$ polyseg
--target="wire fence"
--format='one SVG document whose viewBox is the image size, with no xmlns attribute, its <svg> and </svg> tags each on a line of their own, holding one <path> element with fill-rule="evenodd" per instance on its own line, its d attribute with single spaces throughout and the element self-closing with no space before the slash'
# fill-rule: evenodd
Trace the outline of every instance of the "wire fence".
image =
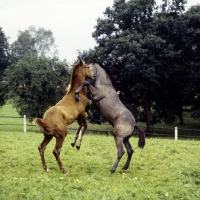
<svg viewBox="0 0 200 200">
<path fill-rule="evenodd" d="M 200 139 L 200 129 L 182 128 L 181 128 L 177 126 L 173 127 L 174 128 L 160 127 L 154 126 L 154 129 L 152 133 L 149 133 L 146 131 L 145 135 L 147 136 L 154 137 L 164 137 L 175 138 L 196 139 Z M 147 125 L 142 127 L 145 130 L 147 130 Z"/>
<path fill-rule="evenodd" d="M 176 140 L 179 138 L 186 139 L 200 139 L 200 129 L 185 128 L 175 127 L 171 128 L 154 126 L 153 131 L 154 132 L 148 133 L 148 127 L 146 126 L 139 126 L 144 129 L 145 133 L 146 136 L 153 137 L 173 138 Z M 1 130 L 3 126 L 9 127 L 11 128 L 7 130 L 12 130 L 13 127 L 15 128 L 13 130 L 19 130 L 25 132 L 29 131 L 33 131 L 38 132 L 38 127 L 37 127 L 28 120 L 33 118 L 29 117 L 26 117 L 26 115 L 23 116 L 25 117 L 21 117 L 15 116 L 17 117 L 11 116 L 0 116 L 0 129 Z M 97 133 L 108 134 L 111 132 L 111 125 L 107 124 L 105 124 L 104 125 L 104 129 L 87 129 L 87 132 Z M 76 130 L 76 128 L 70 127 L 67 128 L 70 130 Z M 5 120 L 5 119 L 15 119 L 13 120 Z M 105 125 L 109 128 L 105 128 L 106 126 Z"/>
</svg>

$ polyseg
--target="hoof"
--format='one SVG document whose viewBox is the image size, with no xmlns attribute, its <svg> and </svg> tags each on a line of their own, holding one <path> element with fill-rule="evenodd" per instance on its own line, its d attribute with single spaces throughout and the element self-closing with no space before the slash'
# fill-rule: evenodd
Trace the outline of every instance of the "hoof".
<svg viewBox="0 0 200 200">
<path fill-rule="evenodd" d="M 47 172 L 51 171 L 46 167 L 44 167 L 44 171 Z"/>
<path fill-rule="evenodd" d="M 49 173 L 50 171 L 51 170 L 48 169 L 44 170 L 46 173 Z"/>
<path fill-rule="evenodd" d="M 75 97 L 76 101 L 80 101 L 80 98 L 78 93 L 75 93 Z"/>
<path fill-rule="evenodd" d="M 64 169 L 63 171 L 62 169 L 63 173 L 64 174 L 69 174 L 69 171 Z"/>
<path fill-rule="evenodd" d="M 67 170 L 63 167 L 62 167 L 60 168 L 63 173 L 64 174 L 68 174 L 70 172 Z"/>
<path fill-rule="evenodd" d="M 71 143 L 71 146 L 74 147 L 75 145 L 75 143 Z"/>
<path fill-rule="evenodd" d="M 111 175 L 112 174 L 116 171 L 112 169 L 110 171 Z"/>
<path fill-rule="evenodd" d="M 80 150 L 80 146 L 76 146 L 77 149 Z"/>
<path fill-rule="evenodd" d="M 125 166 L 121 169 L 125 171 L 129 168 Z"/>
</svg>

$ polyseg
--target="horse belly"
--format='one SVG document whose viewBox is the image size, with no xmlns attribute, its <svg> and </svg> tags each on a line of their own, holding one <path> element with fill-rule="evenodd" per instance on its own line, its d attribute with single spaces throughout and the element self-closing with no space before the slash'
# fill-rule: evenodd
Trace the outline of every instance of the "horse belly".
<svg viewBox="0 0 200 200">
<path fill-rule="evenodd" d="M 132 114 L 127 110 L 124 111 L 126 112 L 121 113 L 116 119 L 114 123 L 112 135 L 113 133 L 113 136 L 118 136 L 122 138 L 126 138 L 131 136 L 134 130 L 135 126 L 135 120 Z"/>
<path fill-rule="evenodd" d="M 126 129 L 129 133 L 133 131 L 136 123 L 133 114 L 120 102 L 119 102 L 108 104 L 108 101 L 103 101 L 99 103 L 100 112 L 103 118 L 115 127 L 117 126 L 117 129 L 120 129 L 120 132 Z"/>
</svg>

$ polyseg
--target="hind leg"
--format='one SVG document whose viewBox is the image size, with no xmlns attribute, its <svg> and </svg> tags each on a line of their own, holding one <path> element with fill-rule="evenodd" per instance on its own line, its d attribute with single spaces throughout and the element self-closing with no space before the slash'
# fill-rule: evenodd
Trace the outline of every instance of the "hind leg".
<svg viewBox="0 0 200 200">
<path fill-rule="evenodd" d="M 72 147 L 74 147 L 79 136 L 79 133 L 82 127 L 81 119 L 79 118 L 77 119 L 79 126 L 76 132 L 75 131 L 74 140 L 71 144 Z"/>
<path fill-rule="evenodd" d="M 111 173 L 115 172 L 116 169 L 120 161 L 120 160 L 124 153 L 123 144 L 123 139 L 124 138 L 120 137 L 115 136 L 115 140 L 117 149 L 117 157 L 115 162 L 113 166 L 112 165 Z"/>
<path fill-rule="evenodd" d="M 57 137 L 56 140 L 55 149 L 54 147 L 53 153 L 59 166 L 60 170 L 64 173 L 68 173 L 68 171 L 64 168 L 60 158 L 60 152 L 65 138 L 65 134 L 64 136 Z"/>
<path fill-rule="evenodd" d="M 131 145 L 129 141 L 129 138 L 125 138 L 123 142 L 127 151 L 128 156 L 125 166 L 122 168 L 126 170 L 127 169 L 128 169 L 132 156 L 133 152 L 134 152 Z"/>
<path fill-rule="evenodd" d="M 44 152 L 48 143 L 50 142 L 53 137 L 52 135 L 45 135 L 44 133 L 44 138 L 42 142 L 38 147 L 39 152 L 41 157 L 42 163 L 44 170 L 48 172 L 49 171 L 46 164 L 44 156 Z"/>
</svg>

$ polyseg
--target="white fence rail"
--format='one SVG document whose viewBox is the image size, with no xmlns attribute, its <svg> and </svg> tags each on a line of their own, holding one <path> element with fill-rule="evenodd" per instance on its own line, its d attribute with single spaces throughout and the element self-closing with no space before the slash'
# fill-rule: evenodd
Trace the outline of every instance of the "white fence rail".
<svg viewBox="0 0 200 200">
<path fill-rule="evenodd" d="M 196 139 L 200 139 L 200 129 L 187 129 L 175 127 L 173 128 L 168 128 L 158 127 L 154 126 L 154 130 L 153 133 L 144 133 L 147 135 L 153 137 L 167 137 L 174 138 L 175 141 L 179 140 L 177 139 L 179 138 Z M 0 116 L 0 129 L 1 131 L 1 126 L 21 126 L 24 133 L 26 133 L 28 129 L 26 128 L 31 127 L 35 127 L 35 125 L 33 124 L 27 124 L 27 120 L 30 119 L 24 115 L 24 117 L 20 117 L 4 116 Z M 14 124 L 5 123 L 1 123 L 1 118 L 20 118 L 22 119 L 22 123 Z M 88 132 L 108 133 L 110 131 L 106 130 L 95 130 L 87 129 Z M 141 127 L 145 130 L 147 127 L 145 126 Z M 73 128 L 69 128 L 69 129 L 74 130 Z"/>
</svg>

